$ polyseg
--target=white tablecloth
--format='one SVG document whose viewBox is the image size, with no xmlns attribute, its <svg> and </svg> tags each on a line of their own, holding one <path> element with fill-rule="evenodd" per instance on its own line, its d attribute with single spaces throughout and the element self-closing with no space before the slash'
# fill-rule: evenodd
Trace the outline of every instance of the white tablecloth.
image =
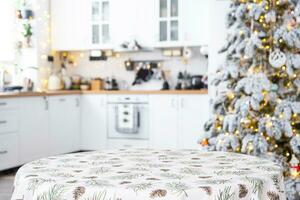
<svg viewBox="0 0 300 200">
<path fill-rule="evenodd" d="M 136 150 L 125 150 L 105 151 L 71 154 L 47 158 L 32 162 L 20 168 L 16 176 L 14 193 L 12 199 L 35 200 L 146 200 L 156 199 L 163 200 L 204 200 L 208 199 L 219 200 L 250 199 L 255 200 L 286 200 L 283 185 L 283 178 L 280 167 L 269 161 L 245 155 L 220 152 L 211 152 L 207 153 L 194 150 L 180 150 L 182 151 L 138 149 Z"/>
</svg>

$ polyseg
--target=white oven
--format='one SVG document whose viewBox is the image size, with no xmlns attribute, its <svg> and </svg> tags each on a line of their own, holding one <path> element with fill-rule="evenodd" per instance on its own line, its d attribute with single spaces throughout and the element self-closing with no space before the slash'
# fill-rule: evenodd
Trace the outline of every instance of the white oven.
<svg viewBox="0 0 300 200">
<path fill-rule="evenodd" d="M 110 95 L 108 98 L 108 139 L 128 139 L 145 140 L 149 140 L 149 126 L 148 128 L 149 117 L 148 96 L 144 95 Z"/>
</svg>

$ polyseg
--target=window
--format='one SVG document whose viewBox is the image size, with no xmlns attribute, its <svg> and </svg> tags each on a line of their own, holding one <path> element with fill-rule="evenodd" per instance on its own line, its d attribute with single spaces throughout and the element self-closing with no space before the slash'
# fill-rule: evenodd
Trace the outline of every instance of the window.
<svg viewBox="0 0 300 200">
<path fill-rule="evenodd" d="M 15 54 L 15 42 L 16 38 L 15 31 L 15 11 L 13 3 L 15 1 L 7 0 L 1 0 L 0 3 L 0 55 L 0 62 L 11 62 L 14 60 Z"/>
</svg>

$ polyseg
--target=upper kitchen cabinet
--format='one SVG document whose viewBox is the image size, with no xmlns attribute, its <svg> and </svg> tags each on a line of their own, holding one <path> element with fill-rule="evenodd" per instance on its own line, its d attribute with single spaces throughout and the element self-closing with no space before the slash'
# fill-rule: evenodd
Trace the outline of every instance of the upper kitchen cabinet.
<svg viewBox="0 0 300 200">
<path fill-rule="evenodd" d="M 195 46 L 202 46 L 208 44 L 208 34 L 209 0 L 111 0 L 51 0 L 52 24 L 52 49 L 60 51 L 68 51 L 98 49 L 109 49 L 131 51 L 130 45 L 134 47 L 134 41 L 146 49 L 170 47 Z M 129 44 L 127 49 L 121 44 Z"/>
<path fill-rule="evenodd" d="M 182 31 L 179 30 L 182 25 L 181 15 L 182 15 L 179 10 L 182 6 L 180 0 L 157 0 L 156 11 L 157 25 L 156 23 L 157 30 L 155 35 L 158 43 L 158 46 L 164 46 L 181 45 L 178 43 L 182 42 Z"/>
<path fill-rule="evenodd" d="M 150 0 L 110 0 L 111 4 L 111 35 L 114 46 L 117 50 L 121 50 L 121 44 L 130 43 L 135 40 L 143 47 L 152 47 L 155 41 L 154 37 L 155 17 L 155 6 L 154 1 Z"/>
<path fill-rule="evenodd" d="M 184 43 L 187 46 L 204 46 L 208 45 L 209 41 L 209 27 L 210 19 L 209 21 L 210 13 L 210 1 L 212 0 L 183 0 L 182 8 L 182 31 L 183 35 L 182 35 Z"/>
<path fill-rule="evenodd" d="M 89 41 L 90 45 L 89 46 L 93 49 L 108 49 L 112 48 L 111 43 L 112 45 L 111 38 L 111 1 L 109 0 L 89 0 L 91 9 L 90 18 L 88 22 L 90 23 L 89 30 L 88 28 L 90 34 Z"/>
<path fill-rule="evenodd" d="M 155 11 L 156 15 L 155 36 L 155 47 L 166 47 L 193 46 L 200 46 L 208 44 L 208 24 L 207 19 L 209 15 L 209 0 L 156 0 Z"/>
<path fill-rule="evenodd" d="M 61 51 L 84 50 L 89 49 L 89 37 L 90 39 L 89 31 L 87 31 L 91 29 L 90 21 L 90 14 L 92 9 L 90 0 L 51 0 L 51 25 L 52 29 L 51 33 L 52 41 L 52 49 L 57 51 Z"/>
</svg>

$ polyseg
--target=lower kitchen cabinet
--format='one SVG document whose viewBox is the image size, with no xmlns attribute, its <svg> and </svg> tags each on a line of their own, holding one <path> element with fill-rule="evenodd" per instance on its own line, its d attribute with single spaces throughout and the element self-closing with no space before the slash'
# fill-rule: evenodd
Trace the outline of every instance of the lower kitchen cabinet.
<svg viewBox="0 0 300 200">
<path fill-rule="evenodd" d="M 151 147 L 156 148 L 177 148 L 178 144 L 178 108 L 177 110 L 178 104 L 177 95 L 150 95 L 149 99 L 150 107 L 149 105 L 150 113 L 150 143 Z"/>
<path fill-rule="evenodd" d="M 81 101 L 81 150 L 97 150 L 102 149 L 106 147 L 107 129 L 107 95 L 83 95 Z"/>
<path fill-rule="evenodd" d="M 67 95 L 43 97 L 24 97 L 20 99 L 0 99 L 0 171 L 14 167 L 40 158 L 72 152 L 80 150 L 90 150 L 128 148 L 162 148 L 166 149 L 179 148 L 187 148 L 189 149 L 198 147 L 197 141 L 203 133 L 203 126 L 209 115 L 209 95 L 164 95 L 160 94 L 148 95 L 147 102 L 148 100 L 147 112 L 143 112 L 142 115 L 149 124 L 146 129 L 149 133 L 149 140 L 133 139 L 107 139 L 108 131 L 108 111 L 108 95 L 103 94 L 86 94 L 84 95 Z"/>
<path fill-rule="evenodd" d="M 208 120 L 209 116 L 209 95 L 181 95 L 178 98 L 179 108 L 178 117 L 179 121 L 178 126 L 179 124 L 179 148 L 196 148 L 200 145 L 196 143 L 204 132 L 204 123 Z"/>
<path fill-rule="evenodd" d="M 200 138 L 204 131 L 203 126 L 208 118 L 209 114 L 209 99 L 208 95 L 151 95 L 150 98 L 150 141 L 151 147 L 158 148 L 187 148 L 189 149 L 198 147 L 197 141 Z"/>
<path fill-rule="evenodd" d="M 18 150 L 19 146 L 18 141 L 18 135 L 16 134 L 7 134 L 3 135 L 0 135 L 0 171 L 3 170 L 18 166 L 19 164 L 19 162 L 18 157 L 19 159 Z"/>
<path fill-rule="evenodd" d="M 28 162 L 47 156 L 52 155 L 49 151 L 48 118 L 48 103 L 46 97 L 30 97 L 24 98 L 20 102 L 20 136 L 20 149 L 19 147 L 20 153 L 20 163 L 22 164 Z"/>
<path fill-rule="evenodd" d="M 49 137 L 51 153 L 53 155 L 67 153 L 79 150 L 80 142 L 80 95 L 71 95 L 69 96 L 57 96 L 49 97 Z"/>
</svg>

